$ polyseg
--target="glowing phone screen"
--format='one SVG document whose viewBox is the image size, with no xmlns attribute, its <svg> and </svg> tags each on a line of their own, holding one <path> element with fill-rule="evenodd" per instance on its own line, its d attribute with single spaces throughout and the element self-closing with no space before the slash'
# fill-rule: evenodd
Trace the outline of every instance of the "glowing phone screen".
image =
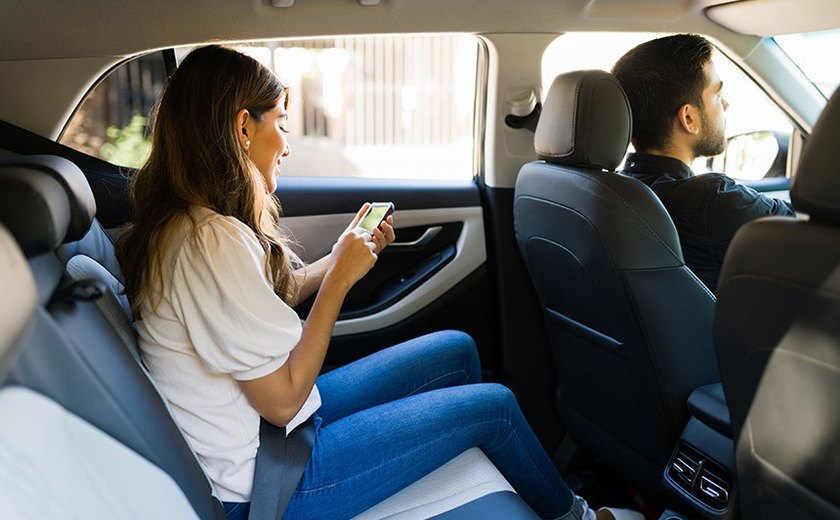
<svg viewBox="0 0 840 520">
<path fill-rule="evenodd" d="M 371 231 L 382 221 L 389 209 L 389 206 L 373 206 L 358 226 L 369 231 Z"/>
</svg>

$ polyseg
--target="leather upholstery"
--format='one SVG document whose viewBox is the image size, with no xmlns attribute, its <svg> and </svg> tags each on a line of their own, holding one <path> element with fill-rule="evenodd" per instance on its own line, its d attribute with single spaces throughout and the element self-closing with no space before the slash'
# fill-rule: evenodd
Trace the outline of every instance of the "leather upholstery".
<svg viewBox="0 0 840 520">
<path fill-rule="evenodd" d="M 41 305 L 36 310 L 31 332 L 23 339 L 19 354 L 4 383 L 27 387 L 51 399 L 75 415 L 111 436 L 166 472 L 177 484 L 200 518 L 224 519 L 224 513 L 218 500 L 212 497 L 209 482 L 153 385 L 94 302 L 52 297 L 61 283 L 67 282 L 63 265 L 53 251 L 44 253 L 39 249 L 32 249 L 27 254 L 31 271 L 37 281 Z M 0 166 L 0 182 L 11 178 L 15 185 L 26 186 L 25 190 L 0 190 L 0 208 L 18 207 L 20 214 L 0 213 L 0 223 L 35 222 L 39 225 L 17 225 L 18 239 L 55 247 L 66 234 L 70 219 L 54 208 L 68 208 L 67 191 L 52 175 L 38 168 L 5 165 Z M 64 198 L 64 206 L 57 201 Z"/>
<path fill-rule="evenodd" d="M 9 197 L 6 206 L 0 208 L 0 220 L 7 222 L 28 257 L 48 252 L 52 253 L 59 244 L 63 244 L 59 249 L 59 255 L 65 263 L 77 255 L 88 256 L 104 267 L 117 280 L 122 281 L 122 273 L 117 261 L 113 242 L 95 217 L 96 207 L 92 192 L 85 176 L 75 164 L 64 158 L 48 155 L 28 155 L 0 160 L 0 189 L 17 191 L 19 195 Z M 34 207 L 46 206 L 48 211 L 31 211 Z M 56 230 L 67 229 L 63 236 Z M 35 171 L 42 175 L 34 175 Z"/>
<path fill-rule="evenodd" d="M 840 147 L 837 142 L 840 131 L 840 97 L 834 95 L 828 102 L 806 142 L 791 189 L 791 199 L 797 211 L 808 213 L 812 219 L 840 223 L 840 175 L 836 174 L 837 165 L 840 164 Z"/>
<path fill-rule="evenodd" d="M 57 246 L 63 242 L 71 217 L 70 206 L 63 188 L 58 181 L 48 176 L 38 175 L 31 168 L 0 163 L 0 191 L 3 197 L 3 202 L 0 206 L 0 218 L 15 238 L 26 256 L 30 257 L 54 251 Z"/>
<path fill-rule="evenodd" d="M 31 324 L 37 302 L 35 284 L 32 276 L 27 266 L 26 261 L 12 236 L 4 226 L 0 225 L 0 285 L 3 289 L 3 295 L 0 299 L 0 379 L 6 372 L 8 367 Z"/>
<path fill-rule="evenodd" d="M 535 134 L 535 148 L 539 158 L 553 163 L 614 170 L 620 163 L 629 143 L 632 117 L 626 95 L 615 77 L 603 70 L 569 72 L 556 77 L 546 98 Z"/>
<path fill-rule="evenodd" d="M 734 237 L 724 262 L 719 285 L 715 333 L 720 370 L 736 443 L 736 460 L 743 518 L 781 519 L 800 518 L 840 519 L 840 487 L 836 486 L 840 468 L 840 414 L 836 403 L 840 390 L 840 218 L 840 185 L 836 170 L 840 153 L 835 143 L 840 128 L 840 99 L 835 93 L 815 127 L 802 158 L 792 194 L 797 208 L 811 213 L 811 221 L 767 217 L 744 226 Z"/>
<path fill-rule="evenodd" d="M 86 178 L 79 168 L 72 162 L 61 157 L 49 155 L 29 155 L 3 159 L 0 163 L 0 168 L 13 167 L 18 167 L 23 170 L 33 170 L 42 172 L 59 182 L 68 195 L 70 206 L 69 222 L 64 240 L 69 242 L 81 239 L 87 232 L 96 214 L 96 205 L 94 197 Z"/>
<path fill-rule="evenodd" d="M 116 257 L 114 242 L 97 219 L 93 219 L 87 232 L 80 240 L 73 242 L 66 242 L 59 249 L 59 256 L 67 263 L 77 256 L 85 256 L 91 258 L 103 267 L 112 276 L 121 283 L 124 279 Z"/>
<path fill-rule="evenodd" d="M 525 164 L 518 175 L 514 203 L 514 223 L 518 245 L 542 306 L 555 359 L 559 385 L 556 403 L 563 422 L 577 442 L 647 491 L 655 492 L 671 451 L 687 419 L 686 401 L 693 388 L 718 381 L 712 334 L 714 297 L 684 264 L 676 228 L 658 198 L 643 183 L 602 168 L 614 168 L 626 150 L 631 122 L 629 106 L 616 81 L 603 71 L 583 71 L 557 77 L 546 102 L 575 99 L 576 107 L 543 111 L 535 141 L 550 134 L 565 141 L 569 135 L 580 141 L 586 135 L 584 149 L 578 141 L 571 155 Z M 592 106 L 611 107 L 619 99 L 624 105 L 594 119 L 579 116 Z M 536 145 L 541 154 L 547 150 L 545 143 Z M 560 153 L 562 141 L 550 149 Z M 618 138 L 613 127 L 621 129 L 622 138 Z M 603 88 L 585 88 L 596 83 Z"/>
</svg>

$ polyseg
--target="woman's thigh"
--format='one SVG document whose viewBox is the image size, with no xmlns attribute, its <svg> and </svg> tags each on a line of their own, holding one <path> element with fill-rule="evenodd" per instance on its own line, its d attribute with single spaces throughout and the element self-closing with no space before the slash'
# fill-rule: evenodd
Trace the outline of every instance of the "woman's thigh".
<svg viewBox="0 0 840 520">
<path fill-rule="evenodd" d="M 453 386 L 479 382 L 481 374 L 475 343 L 469 335 L 455 331 L 443 331 L 430 334 L 393 346 L 320 376 L 317 381 L 323 403 L 318 413 L 326 424 L 368 408 L 426 391 Z"/>
<path fill-rule="evenodd" d="M 367 509 L 439 467 L 471 447 L 481 447 L 515 488 L 541 514 L 559 516 L 571 507 L 572 494 L 559 476 L 525 421 L 510 390 L 495 384 L 479 384 L 433 390 L 358 412 L 319 429 L 311 459 L 287 510 L 287 518 L 349 518 Z"/>
</svg>

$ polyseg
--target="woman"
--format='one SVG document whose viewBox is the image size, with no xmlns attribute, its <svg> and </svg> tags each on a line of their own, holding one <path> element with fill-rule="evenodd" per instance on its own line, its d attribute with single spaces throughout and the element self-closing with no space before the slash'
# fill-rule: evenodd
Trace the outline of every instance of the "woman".
<svg viewBox="0 0 840 520">
<path fill-rule="evenodd" d="M 525 421 L 511 393 L 501 385 L 479 384 L 480 371 L 474 343 L 463 333 L 445 332 L 429 335 L 383 351 L 318 377 L 338 314 L 347 291 L 374 265 L 378 253 L 394 240 L 392 216 L 370 235 L 355 228 L 368 205 L 364 205 L 326 257 L 304 267 L 279 231 L 279 208 L 273 195 L 280 166 L 290 150 L 285 134 L 287 91 L 272 73 L 249 57 L 228 48 L 212 45 L 190 52 L 168 83 L 155 115 L 150 159 L 132 179 L 131 192 L 136 214 L 118 243 L 118 253 L 126 278 L 126 288 L 137 323 L 143 357 L 231 518 L 245 518 L 252 488 L 260 416 L 278 426 L 291 428 L 313 415 L 317 435 L 310 461 L 286 512 L 286 518 L 350 518 L 474 446 L 480 446 L 529 504 L 544 518 L 580 518 L 593 513 L 565 485 Z M 302 326 L 292 306 L 318 292 L 306 322 Z"/>
</svg>

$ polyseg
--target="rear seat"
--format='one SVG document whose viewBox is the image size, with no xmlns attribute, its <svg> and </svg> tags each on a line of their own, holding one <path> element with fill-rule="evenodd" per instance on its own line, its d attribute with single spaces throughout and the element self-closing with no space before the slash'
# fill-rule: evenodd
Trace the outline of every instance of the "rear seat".
<svg viewBox="0 0 840 520">
<path fill-rule="evenodd" d="M 71 413 L 52 400 L 30 389 L 2 380 L 17 358 L 17 352 L 30 344 L 44 318 L 32 275 L 20 250 L 9 232 L 0 224 L 0 285 L 4 290 L 4 297 L 0 302 L 0 382 L 0 412 L 6 419 L 0 432 L 0 517 L 7 519 L 64 518 L 197 518 L 193 509 L 178 486 L 169 475 L 133 451 Z"/>
<path fill-rule="evenodd" d="M 84 421 L 104 432 L 162 470 L 177 483 L 197 516 L 204 519 L 225 519 L 220 502 L 212 496 L 210 484 L 157 392 L 115 330 L 90 298 L 97 288 L 89 283 L 75 282 L 69 278 L 55 252 L 66 236 L 83 236 L 91 222 L 78 216 L 83 214 L 80 200 L 68 201 L 66 185 L 55 179 L 55 168 L 48 175 L 27 166 L 0 164 L 0 220 L 18 241 L 36 281 L 38 297 L 34 329 L 24 342 L 21 352 L 6 379 L 5 383 L 30 389 L 54 401 Z M 85 181 L 77 168 L 65 178 Z M 65 160 L 60 167 L 68 167 Z"/>
<path fill-rule="evenodd" d="M 60 419 L 68 424 L 97 428 L 114 438 L 116 445 L 165 472 L 179 488 L 195 515 L 201 518 L 225 518 L 220 503 L 211 494 L 211 487 L 191 451 L 167 411 L 167 407 L 142 368 L 125 298 L 121 294 L 120 272 L 109 238 L 95 220 L 95 203 L 84 175 L 72 162 L 54 156 L 29 156 L 0 161 L 0 221 L 7 225 L 22 247 L 39 287 L 34 329 L 23 342 L 22 351 L 5 382 L 42 394 L 37 399 L 17 391 L 9 401 L 21 400 L 55 418 L 55 404 L 78 417 Z M 537 518 L 480 450 L 473 448 L 404 490 L 360 515 L 359 519 L 396 518 L 458 518 L 477 516 L 489 518 Z M 67 272 L 55 252 L 63 241 L 70 241 L 61 247 L 67 266 Z M 104 292 L 101 298 L 90 298 L 90 293 Z M 37 404 L 46 397 L 54 404 Z"/>
</svg>

